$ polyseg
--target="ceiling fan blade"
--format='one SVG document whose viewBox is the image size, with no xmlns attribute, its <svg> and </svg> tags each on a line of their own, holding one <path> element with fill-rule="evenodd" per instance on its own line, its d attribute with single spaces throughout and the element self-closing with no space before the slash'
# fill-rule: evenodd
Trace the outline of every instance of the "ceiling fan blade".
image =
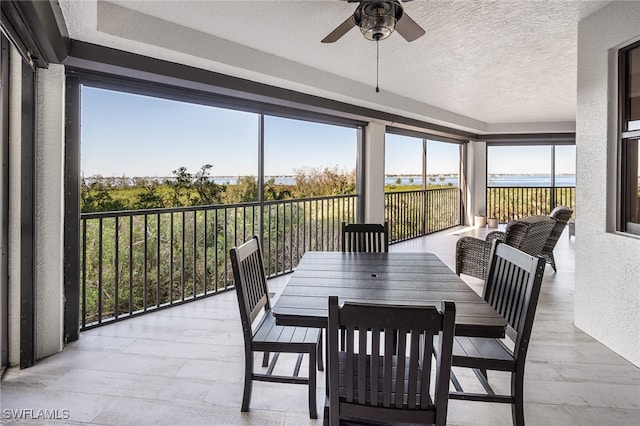
<svg viewBox="0 0 640 426">
<path fill-rule="evenodd" d="M 404 38 L 409 42 L 413 41 L 425 34 L 425 30 L 420 27 L 416 22 L 405 13 L 404 13 L 396 24 L 395 30 Z"/>
<path fill-rule="evenodd" d="M 349 31 L 353 27 L 357 25 L 352 15 L 348 18 L 328 35 L 320 42 L 325 43 L 333 43 L 339 39 Z"/>
</svg>

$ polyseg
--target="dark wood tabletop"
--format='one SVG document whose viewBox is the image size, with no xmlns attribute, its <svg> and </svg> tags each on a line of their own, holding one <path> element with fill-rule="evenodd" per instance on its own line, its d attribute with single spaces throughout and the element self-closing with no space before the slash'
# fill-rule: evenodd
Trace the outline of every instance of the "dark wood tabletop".
<svg viewBox="0 0 640 426">
<path fill-rule="evenodd" d="M 272 309 L 278 324 L 315 327 L 326 327 L 328 314 L 328 296 L 337 294 L 340 303 L 347 301 L 395 304 L 434 305 L 439 308 L 443 299 L 456 302 L 456 335 L 482 337 L 504 337 L 506 321 L 433 253 L 413 253 L 407 252 L 373 253 L 306 252 Z"/>
</svg>

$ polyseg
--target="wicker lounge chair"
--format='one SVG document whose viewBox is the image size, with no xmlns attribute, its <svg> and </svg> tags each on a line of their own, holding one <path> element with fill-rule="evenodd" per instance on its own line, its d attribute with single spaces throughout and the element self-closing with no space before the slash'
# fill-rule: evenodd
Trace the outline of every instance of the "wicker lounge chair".
<svg viewBox="0 0 640 426">
<path fill-rule="evenodd" d="M 542 257 L 551 265 L 554 271 L 557 271 L 554 258 L 553 251 L 557 243 L 559 238 L 572 215 L 573 210 L 564 206 L 558 206 L 553 209 L 549 216 L 557 220 L 551 232 L 551 233 L 544 246 L 540 255 Z"/>
<path fill-rule="evenodd" d="M 494 231 L 489 233 L 485 240 L 472 237 L 462 237 L 457 241 L 456 250 L 456 273 L 469 275 L 481 279 L 485 279 L 491 251 L 492 242 L 497 239 L 528 254 L 535 256 L 542 256 L 542 252 L 557 220 L 549 216 L 535 215 L 512 221 L 507 224 L 505 231 Z"/>
</svg>

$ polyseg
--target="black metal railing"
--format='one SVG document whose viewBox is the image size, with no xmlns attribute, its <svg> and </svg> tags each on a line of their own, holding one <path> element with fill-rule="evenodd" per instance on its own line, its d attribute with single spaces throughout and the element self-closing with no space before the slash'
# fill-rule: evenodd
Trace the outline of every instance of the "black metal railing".
<svg viewBox="0 0 640 426">
<path fill-rule="evenodd" d="M 506 223 L 512 220 L 531 215 L 548 215 L 555 206 L 562 205 L 574 209 L 575 215 L 575 187 L 487 187 L 487 217 L 492 218 L 497 218 L 500 223 Z"/>
<path fill-rule="evenodd" d="M 261 235 L 266 273 L 271 277 L 292 271 L 307 250 L 340 250 L 341 222 L 356 222 L 356 195 L 337 196 L 224 205 L 203 206 L 81 214 L 81 290 L 81 330 L 209 296 L 233 287 L 233 280 L 228 254 L 231 247 L 241 244 L 255 234 Z M 460 224 L 460 190 L 456 187 L 432 190 L 385 193 L 385 216 L 390 225 L 390 241 L 396 242 L 424 235 Z"/>
<path fill-rule="evenodd" d="M 459 187 L 449 187 L 440 189 L 432 189 L 385 193 L 385 220 L 389 222 L 390 234 L 390 242 L 397 242 L 422 236 L 461 224 L 461 193 Z"/>
<path fill-rule="evenodd" d="M 306 250 L 334 250 L 338 248 L 342 221 L 355 222 L 355 195 L 345 195 L 269 202 L 206 206 L 97 213 L 85 213 L 81 215 L 81 290 L 81 330 L 208 296 L 231 288 L 233 283 L 228 254 L 231 247 L 242 243 L 255 234 L 262 234 L 265 265 L 269 277 L 292 271 Z"/>
</svg>

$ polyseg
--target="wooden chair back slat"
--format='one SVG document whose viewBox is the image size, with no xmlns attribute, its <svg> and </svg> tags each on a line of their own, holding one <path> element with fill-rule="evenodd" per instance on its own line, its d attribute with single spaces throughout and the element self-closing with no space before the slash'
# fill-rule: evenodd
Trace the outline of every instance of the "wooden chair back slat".
<svg viewBox="0 0 640 426">
<path fill-rule="evenodd" d="M 430 363 L 433 355 L 433 345 L 425 344 L 423 342 L 429 342 L 433 341 L 435 333 L 430 331 L 426 331 L 424 340 L 419 343 L 422 345 L 422 351 L 420 361 L 420 365 L 423 365 L 425 363 Z M 428 395 L 431 384 L 431 376 L 428 369 L 422 369 L 420 395 Z M 429 404 L 429 398 L 421 398 L 419 408 L 422 409 L 426 409 Z"/>
<path fill-rule="evenodd" d="M 349 403 L 354 401 L 354 385 L 353 381 L 355 377 L 354 372 L 354 360 L 353 356 L 346 356 L 346 399 Z M 355 331 L 353 327 L 347 327 L 346 334 L 346 349 L 347 354 L 353 355 L 354 351 L 353 347 L 354 345 Z"/>
<path fill-rule="evenodd" d="M 358 381 L 357 385 L 358 393 L 358 404 L 365 404 L 367 395 L 366 391 L 367 369 L 367 340 L 368 334 L 366 331 L 362 332 L 362 336 L 360 336 L 360 330 L 358 342 L 359 340 L 358 355 Z"/>
<path fill-rule="evenodd" d="M 371 356 L 370 378 L 371 384 L 371 404 L 377 407 L 380 403 L 379 395 L 380 365 L 380 347 L 381 341 L 380 337 L 382 332 L 380 328 L 374 326 L 372 329 L 371 349 L 372 347 Z"/>
<path fill-rule="evenodd" d="M 416 409 L 420 408 L 420 402 L 416 396 L 421 393 L 422 389 L 418 387 L 419 380 L 424 380 L 424 375 L 419 375 L 420 371 L 418 367 L 420 362 L 420 333 L 411 333 L 410 338 L 410 353 L 409 357 L 412 361 L 409 367 L 408 387 L 407 394 L 408 396 L 407 405 L 409 409 Z"/>
</svg>

